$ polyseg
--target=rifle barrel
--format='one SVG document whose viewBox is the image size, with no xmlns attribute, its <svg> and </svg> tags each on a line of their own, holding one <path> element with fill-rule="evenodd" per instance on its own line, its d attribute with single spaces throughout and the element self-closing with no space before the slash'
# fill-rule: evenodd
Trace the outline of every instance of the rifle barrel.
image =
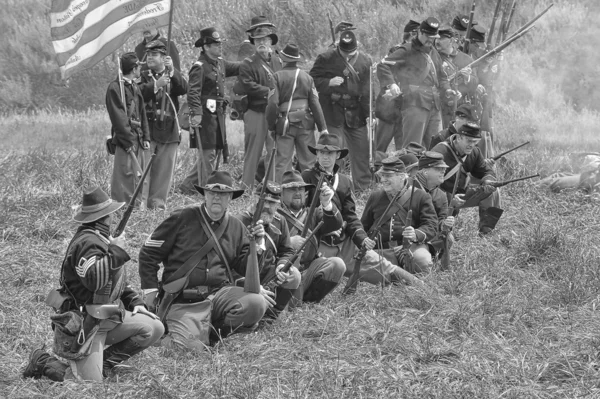
<svg viewBox="0 0 600 399">
<path fill-rule="evenodd" d="M 546 13 L 548 12 L 551 7 L 555 4 L 552 3 L 544 10 L 530 21 L 517 30 L 516 32 L 507 39 L 505 40 L 507 41 L 511 39 L 529 28 Z"/>
<path fill-rule="evenodd" d="M 510 27 L 514 14 L 516 8 L 517 0 L 513 0 L 513 1 L 508 18 L 506 22 L 504 31 L 503 36 L 503 40 L 505 39 Z"/>
<path fill-rule="evenodd" d="M 492 45 L 492 39 L 496 24 L 500 11 L 502 3 L 502 0 L 498 0 L 496 4 L 495 10 L 489 30 L 486 42 L 486 47 L 489 49 Z"/>
<path fill-rule="evenodd" d="M 315 189 L 307 215 L 305 221 L 301 235 L 302 237 L 306 237 L 309 229 L 309 224 L 312 219 L 315 210 L 319 199 L 318 192 L 322 186 L 326 175 L 325 173 L 321 173 L 319 180 Z"/>
<path fill-rule="evenodd" d="M 512 152 L 526 145 L 530 144 L 530 140 L 526 142 L 521 144 L 498 155 L 492 158 L 495 161 Z"/>
<path fill-rule="evenodd" d="M 541 176 L 539 174 L 535 174 L 533 175 L 528 176 L 512 179 L 507 181 L 501 182 L 494 182 L 491 184 L 495 187 L 502 187 L 511 183 L 512 183 L 529 179 L 530 179 Z"/>
</svg>

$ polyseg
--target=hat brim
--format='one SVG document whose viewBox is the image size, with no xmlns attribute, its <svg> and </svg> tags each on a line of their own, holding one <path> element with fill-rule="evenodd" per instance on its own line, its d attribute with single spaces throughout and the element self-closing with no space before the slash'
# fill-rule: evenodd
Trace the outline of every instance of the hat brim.
<svg viewBox="0 0 600 399">
<path fill-rule="evenodd" d="M 278 42 L 278 36 L 274 33 L 269 33 L 271 34 L 256 36 L 249 36 L 249 40 L 251 44 L 254 44 L 254 39 L 258 39 L 266 37 L 270 37 L 272 41 L 271 45 L 276 45 Z"/>
<path fill-rule="evenodd" d="M 273 23 L 267 22 L 263 22 L 265 23 L 260 23 L 253 25 L 248 29 L 246 31 L 247 33 L 251 33 L 254 30 L 259 27 L 268 27 L 275 28 L 275 26 Z"/>
<path fill-rule="evenodd" d="M 307 183 L 293 182 L 291 183 L 285 183 L 281 184 L 281 189 L 299 188 L 314 189 L 316 186 L 313 184 Z"/>
<path fill-rule="evenodd" d="M 232 193 L 232 199 L 234 199 L 238 198 L 243 195 L 243 194 L 245 190 L 241 189 L 235 190 L 237 189 L 225 190 L 212 190 L 208 188 L 202 186 L 194 185 L 194 187 L 200 194 L 205 195 L 205 190 L 208 191 L 218 192 L 225 193 Z"/>
<path fill-rule="evenodd" d="M 112 201 L 109 206 L 103 209 L 96 212 L 86 213 L 80 211 L 73 216 L 73 220 L 80 223 L 90 223 L 98 220 L 108 215 L 113 213 L 124 206 L 126 202 L 118 202 Z"/>
<path fill-rule="evenodd" d="M 304 57 L 301 55 L 300 54 L 298 58 L 294 58 L 286 55 L 283 51 L 279 51 L 279 55 L 282 62 L 300 62 L 304 61 Z"/>
<path fill-rule="evenodd" d="M 313 147 L 309 145 L 308 144 L 308 149 L 312 154 L 316 155 L 318 150 L 327 151 L 339 151 L 340 155 L 339 159 L 341 159 L 347 156 L 349 151 L 348 149 L 341 149 L 337 147 L 333 147 L 327 146 L 317 145 L 317 147 Z"/>
<path fill-rule="evenodd" d="M 227 39 L 222 38 L 218 39 L 218 40 L 213 38 L 207 37 L 206 39 L 210 40 L 210 42 L 204 42 L 203 38 L 198 39 L 195 43 L 194 46 L 197 48 L 199 48 L 205 45 L 208 45 L 216 43 L 223 43 L 227 41 Z"/>
</svg>

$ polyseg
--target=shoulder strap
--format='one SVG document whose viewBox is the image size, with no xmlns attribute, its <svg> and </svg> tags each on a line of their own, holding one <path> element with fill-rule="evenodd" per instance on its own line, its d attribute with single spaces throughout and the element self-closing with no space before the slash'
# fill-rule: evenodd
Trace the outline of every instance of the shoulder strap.
<svg viewBox="0 0 600 399">
<path fill-rule="evenodd" d="M 212 238 L 215 242 L 215 248 L 217 253 L 225 265 L 227 270 L 230 282 L 232 285 L 234 282 L 233 276 L 229 264 L 220 244 L 219 241 L 228 224 L 230 215 L 226 213 L 223 221 L 217 230 L 217 232 L 213 232 L 213 231 L 210 227 L 206 218 L 200 209 L 198 209 L 203 222 L 205 222 L 201 224 L 206 234 Z"/>
<path fill-rule="evenodd" d="M 286 118 L 284 126 L 288 125 L 289 112 L 290 112 L 294 94 L 296 89 L 298 76 L 299 76 L 300 69 L 298 68 L 297 67 L 294 79 L 293 87 L 292 88 L 292 92 L 289 99 L 288 104 L 287 111 L 285 117 Z M 287 131 L 283 131 L 283 136 L 285 136 Z"/>
<path fill-rule="evenodd" d="M 453 176 L 462 168 L 463 164 L 467 157 L 467 155 L 465 155 L 462 159 L 458 157 L 448 142 L 442 140 L 441 144 L 447 147 L 449 147 L 448 148 L 455 159 L 457 163 L 457 165 L 448 172 L 444 177 L 444 182 Z"/>
<path fill-rule="evenodd" d="M 357 82 L 360 82 L 360 78 L 357 72 L 353 66 L 356 61 L 358 57 L 358 53 L 348 61 L 340 54 L 339 49 L 336 52 L 338 55 L 343 61 L 345 65 L 348 69 L 351 75 L 353 75 L 357 80 Z"/>
</svg>

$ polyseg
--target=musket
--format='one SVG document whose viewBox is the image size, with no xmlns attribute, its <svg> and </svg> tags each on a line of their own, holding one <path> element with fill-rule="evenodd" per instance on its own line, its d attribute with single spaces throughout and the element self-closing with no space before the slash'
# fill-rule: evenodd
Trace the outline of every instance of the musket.
<svg viewBox="0 0 600 399">
<path fill-rule="evenodd" d="M 496 38 L 496 46 L 500 45 L 504 39 L 503 35 L 505 30 L 506 24 L 507 19 L 509 11 L 506 7 L 510 7 L 510 5 L 508 5 L 502 9 L 502 15 L 500 24 L 498 34 Z"/>
<path fill-rule="evenodd" d="M 373 152 L 374 150 L 374 143 L 373 120 L 373 76 L 375 72 L 376 74 L 377 63 L 373 63 L 370 67 L 369 82 L 369 105 L 368 128 L 369 152 L 369 168 L 372 174 L 375 170 L 375 161 Z"/>
<path fill-rule="evenodd" d="M 506 41 L 510 40 L 514 37 L 529 29 L 535 22 L 541 18 L 544 14 L 548 12 L 550 8 L 555 4 L 551 3 L 548 7 L 530 21 L 517 30 L 514 34 L 509 37 Z"/>
<path fill-rule="evenodd" d="M 464 70 L 468 70 L 468 68 L 472 68 L 478 65 L 487 59 L 499 53 L 515 41 L 531 30 L 534 26 L 529 26 L 528 28 L 512 36 L 501 44 L 496 47 L 472 62 L 460 70 L 448 76 L 448 79 L 451 80 L 456 79 L 460 72 Z"/>
<path fill-rule="evenodd" d="M 167 56 L 170 56 L 170 48 L 172 28 L 172 24 L 174 4 L 173 4 L 175 0 L 170 0 L 169 20 L 167 40 L 167 48 L 166 50 Z M 169 83 L 164 88 L 163 95 L 161 101 L 161 113 L 159 118 L 161 122 L 163 122 L 166 109 L 166 98 L 168 94 L 169 90 Z M 164 72 L 169 76 L 170 72 L 168 69 Z"/>
<path fill-rule="evenodd" d="M 410 249 L 411 243 L 409 239 L 403 236 L 403 241 L 402 245 L 404 254 L 404 268 L 412 269 L 413 254 Z M 405 228 L 412 227 L 413 221 L 412 215 L 413 213 L 412 208 L 415 186 L 414 177 L 413 179 L 409 204 L 409 208 L 407 214 L 405 224 Z"/>
<path fill-rule="evenodd" d="M 512 183 L 529 179 L 541 176 L 538 174 L 534 174 L 536 175 L 525 176 L 527 177 L 522 177 L 506 181 L 500 182 L 488 182 L 487 184 L 497 188 L 502 187 L 511 183 Z"/>
<path fill-rule="evenodd" d="M 526 142 L 521 144 L 513 148 L 499 154 L 493 157 L 492 159 L 495 161 L 499 160 L 501 158 L 509 153 L 514 151 L 526 145 L 530 144 L 530 140 Z"/>
<path fill-rule="evenodd" d="M 491 24 L 489 29 L 487 38 L 486 43 L 486 49 L 490 49 L 492 45 L 492 39 L 494 32 L 496 24 L 500 11 L 502 3 L 502 0 L 498 0 L 497 2 Z"/>
<path fill-rule="evenodd" d="M 448 242 L 449 236 L 452 230 L 453 229 L 449 229 L 443 230 L 442 229 L 441 236 L 443 244 L 443 252 L 440 260 L 441 270 L 448 270 L 450 265 L 450 260 L 449 247 Z M 454 212 L 454 207 L 451 207 L 450 204 L 454 198 L 458 190 L 460 177 L 460 169 L 455 178 L 455 179 L 448 209 L 448 216 L 452 216 Z"/>
<path fill-rule="evenodd" d="M 467 54 L 469 54 L 470 41 L 470 36 L 472 29 L 474 19 L 475 7 L 476 7 L 475 0 L 473 0 L 471 8 L 469 17 L 469 21 L 466 32 L 465 39 L 463 43 L 463 52 Z"/>
<path fill-rule="evenodd" d="M 343 290 L 343 295 L 347 295 L 354 294 L 358 287 L 360 275 L 360 270 L 362 262 L 367 252 L 366 248 L 363 244 L 355 258 L 354 270 Z M 399 199 L 404 192 L 404 190 L 400 190 L 392 199 L 382 214 L 374 225 L 369 229 L 368 236 L 371 240 L 375 240 L 380 233 L 380 230 L 385 223 L 393 216 L 388 214 L 390 209 Z M 404 280 L 411 284 L 419 282 L 421 281 L 411 274 L 399 268 L 399 269 L 405 273 L 399 272 Z"/>
<path fill-rule="evenodd" d="M 195 140 L 197 151 L 196 156 L 197 176 L 200 187 L 206 183 L 208 177 L 208 173 L 209 167 L 207 160 L 205 159 L 202 145 L 201 141 L 199 128 L 190 126 L 192 134 L 196 137 L 190 141 Z"/>
<path fill-rule="evenodd" d="M 330 30 L 332 38 L 332 46 L 335 47 L 336 47 L 336 43 L 335 32 L 332 19 L 329 12 L 328 11 L 327 15 L 329 22 Z"/>
<path fill-rule="evenodd" d="M 150 169 L 158 148 L 155 148 L 154 152 L 151 156 L 135 189 L 124 213 L 117 227 L 113 233 L 113 237 L 118 237 L 123 233 L 134 208 L 136 199 L 142 189 L 144 181 Z"/>
<path fill-rule="evenodd" d="M 298 249 L 291 257 L 287 259 L 283 267 L 280 271 L 286 274 L 290 269 L 302 255 L 306 246 L 309 242 L 315 236 L 319 229 L 323 226 L 324 222 L 320 221 L 306 238 L 306 239 L 303 243 Z M 276 277 L 276 267 L 264 278 L 262 283 L 266 286 L 273 281 Z"/>
<path fill-rule="evenodd" d="M 246 267 L 246 271 L 244 283 L 244 292 L 249 293 L 260 293 L 261 288 L 260 275 L 260 271 L 256 246 L 256 240 L 254 235 L 250 234 L 250 242 L 248 260 Z M 255 209 L 251 224 L 248 229 L 252 229 L 257 224 L 260 219 L 266 199 L 266 192 L 269 174 L 274 164 L 274 160 L 276 156 L 276 149 L 273 148 L 267 169 L 266 170 L 262 188 L 261 189 L 260 196 Z"/>
<path fill-rule="evenodd" d="M 321 173 L 320 177 L 314 192 L 305 221 L 301 235 L 302 237 L 306 237 L 307 232 L 308 233 L 310 221 L 311 221 L 316 208 L 319 201 L 319 197 L 318 192 L 321 188 L 324 182 L 326 177 L 326 173 Z"/>
<path fill-rule="evenodd" d="M 512 6 L 511 7 L 510 12 L 506 21 L 505 26 L 503 33 L 502 40 L 506 40 L 505 39 L 510 28 L 510 27 L 514 14 L 516 8 L 517 0 L 513 0 Z"/>
<path fill-rule="evenodd" d="M 117 57 L 118 69 L 118 80 L 120 92 L 121 99 L 123 107 L 127 116 L 128 111 L 127 110 L 123 75 L 121 65 L 120 57 Z M 126 151 L 130 158 L 138 176 L 141 176 L 143 172 L 138 160 L 133 151 Z M 132 121 L 130 119 L 130 127 Z"/>
</svg>

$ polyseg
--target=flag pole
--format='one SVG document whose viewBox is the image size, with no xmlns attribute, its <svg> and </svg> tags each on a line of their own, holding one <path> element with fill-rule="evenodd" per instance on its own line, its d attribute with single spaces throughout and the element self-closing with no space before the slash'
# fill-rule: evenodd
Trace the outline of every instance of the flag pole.
<svg viewBox="0 0 600 399">
<path fill-rule="evenodd" d="M 174 8 L 174 0 L 170 0 L 169 19 L 169 23 L 168 27 L 166 55 L 169 56 L 170 54 L 170 49 L 172 29 L 172 24 Z M 166 106 L 166 97 L 168 94 L 170 84 L 166 84 L 168 85 L 164 88 L 164 91 L 161 103 L 161 107 L 160 122 L 164 121 L 165 110 Z M 171 71 L 167 70 L 169 76 Z M 177 110 L 173 110 L 174 113 Z"/>
</svg>

